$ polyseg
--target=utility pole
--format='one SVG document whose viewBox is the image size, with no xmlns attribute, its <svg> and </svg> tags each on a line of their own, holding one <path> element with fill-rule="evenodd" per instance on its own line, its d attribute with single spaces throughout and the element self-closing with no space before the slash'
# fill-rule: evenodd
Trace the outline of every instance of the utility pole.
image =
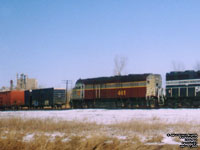
<svg viewBox="0 0 200 150">
<path fill-rule="evenodd" d="M 72 81 L 70 80 L 63 80 L 64 83 L 65 81 L 66 87 L 66 98 L 68 101 L 68 85 L 72 83 Z"/>
</svg>

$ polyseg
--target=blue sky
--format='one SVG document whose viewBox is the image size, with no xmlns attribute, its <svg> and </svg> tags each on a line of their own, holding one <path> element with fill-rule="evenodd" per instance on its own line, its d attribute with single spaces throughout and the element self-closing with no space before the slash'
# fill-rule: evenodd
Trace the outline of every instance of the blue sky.
<svg viewBox="0 0 200 150">
<path fill-rule="evenodd" d="M 86 78 L 113 75 L 114 65 L 114 59 L 116 55 L 126 57 L 127 63 L 124 73 L 128 74 L 141 73 L 158 73 L 163 75 L 172 70 L 172 62 L 180 63 L 184 64 L 186 70 L 193 69 L 196 62 L 200 61 L 200 1 L 196 0 L 99 0 L 28 0 L 0 0 L 0 7 L 0 86 L 9 85 L 9 80 L 16 78 L 16 73 L 24 73 L 31 77 L 37 78 L 40 85 L 46 87 L 54 86 L 57 87 L 64 87 L 62 80 L 68 79 L 74 82 L 80 78 Z"/>
</svg>

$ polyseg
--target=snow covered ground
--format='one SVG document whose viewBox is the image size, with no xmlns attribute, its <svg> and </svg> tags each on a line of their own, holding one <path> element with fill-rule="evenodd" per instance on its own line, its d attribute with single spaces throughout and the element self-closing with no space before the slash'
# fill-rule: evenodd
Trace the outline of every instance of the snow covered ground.
<svg viewBox="0 0 200 150">
<path fill-rule="evenodd" d="M 86 122 L 94 122 L 98 124 L 103 124 L 107 125 L 112 124 L 117 124 L 122 122 L 137 121 L 141 121 L 145 123 L 149 123 L 156 124 L 160 122 L 166 123 L 168 128 L 172 133 L 179 131 L 169 124 L 183 123 L 191 124 L 191 129 L 193 128 L 194 133 L 200 134 L 199 128 L 195 128 L 200 125 L 200 109 L 142 109 L 118 109 L 114 110 L 104 109 L 75 109 L 73 110 L 54 110 L 32 111 L 0 111 L 0 118 L 6 118 L 19 117 L 25 119 L 29 119 L 33 118 L 44 119 L 52 118 L 58 121 L 61 120 L 71 121 Z M 140 134 L 136 133 L 130 129 L 129 135 L 125 133 L 121 132 L 117 132 L 116 134 L 114 130 L 108 131 L 108 135 L 113 135 L 117 138 L 121 140 L 127 140 L 130 136 L 135 134 L 139 136 L 141 141 L 147 144 L 154 145 L 152 144 L 161 145 L 169 144 L 176 145 L 180 145 L 180 140 L 179 142 L 175 141 L 172 137 L 167 137 L 167 133 L 165 129 L 163 131 L 159 131 L 159 129 L 154 133 L 153 131 L 151 132 L 155 134 L 149 137 L 153 138 L 156 135 L 160 135 L 164 138 L 160 141 L 162 142 L 150 143 L 146 142 L 150 135 Z M 29 133 L 24 137 L 24 141 L 31 141 L 36 133 Z M 59 132 L 57 133 L 46 133 L 46 135 L 51 135 L 51 139 L 53 139 L 57 136 L 64 136 L 64 134 Z M 184 127 L 181 132 L 186 133 Z M 88 131 L 88 135 L 86 133 L 86 137 L 90 134 Z M 102 133 L 104 131 L 98 130 Z M 65 140 L 69 140 L 66 137 Z M 85 133 L 85 131 L 82 132 Z M 190 125 L 189 128 L 190 130 Z"/>
<path fill-rule="evenodd" d="M 105 124 L 110 124 L 124 122 L 130 121 L 132 120 L 151 121 L 156 119 L 162 122 L 171 123 L 182 122 L 189 123 L 200 124 L 200 109 L 152 109 L 148 110 L 140 109 L 120 109 L 115 110 L 99 109 L 76 109 L 72 110 L 58 110 L 46 111 L 48 110 L 42 111 L 1 111 L 0 114 L 0 118 L 18 117 L 25 118 L 42 118 L 40 119 L 47 118 L 52 118 L 58 120 L 66 120 L 93 122 Z"/>
</svg>

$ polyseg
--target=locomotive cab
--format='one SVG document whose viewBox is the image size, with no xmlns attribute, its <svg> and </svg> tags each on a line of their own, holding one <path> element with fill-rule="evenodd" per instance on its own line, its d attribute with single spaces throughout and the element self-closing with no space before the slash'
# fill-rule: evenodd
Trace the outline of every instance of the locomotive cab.
<svg viewBox="0 0 200 150">
<path fill-rule="evenodd" d="M 84 84 L 78 83 L 75 85 L 75 88 L 73 88 L 72 97 L 72 99 L 83 99 L 84 97 Z"/>
<path fill-rule="evenodd" d="M 146 80 L 146 84 L 147 90 L 146 94 L 147 106 L 154 107 L 160 105 L 164 104 L 163 103 L 163 101 L 161 97 L 162 97 L 161 94 L 161 92 L 160 92 L 162 88 L 162 80 L 161 75 L 157 74 L 152 74 L 148 76 Z"/>
<path fill-rule="evenodd" d="M 153 97 L 158 97 L 158 92 L 161 88 L 162 86 L 162 82 L 161 75 L 149 75 L 147 78 L 147 93 L 146 95 L 148 98 Z"/>
<path fill-rule="evenodd" d="M 85 86 L 84 84 L 77 81 L 76 85 L 75 86 L 72 91 L 72 94 L 70 100 L 70 104 L 72 108 L 82 108 L 83 104 L 83 100 L 85 95 Z"/>
</svg>

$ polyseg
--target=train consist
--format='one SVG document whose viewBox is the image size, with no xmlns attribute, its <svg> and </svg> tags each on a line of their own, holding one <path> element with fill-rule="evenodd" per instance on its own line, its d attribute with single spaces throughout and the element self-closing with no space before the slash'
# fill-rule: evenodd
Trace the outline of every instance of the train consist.
<svg viewBox="0 0 200 150">
<path fill-rule="evenodd" d="M 77 80 L 75 86 L 72 90 L 70 101 L 71 108 L 199 108 L 200 104 L 200 71 L 185 71 L 181 72 L 171 72 L 166 74 L 166 82 L 165 91 L 162 87 L 162 80 L 161 75 L 157 74 L 133 74 L 121 76 L 101 77 L 98 78 L 82 79 Z M 40 108 L 42 109 L 46 107 L 52 108 L 63 108 L 67 102 L 66 97 L 66 93 L 65 89 L 45 88 L 47 89 L 39 89 L 24 91 L 12 91 L 0 92 L 0 109 L 10 108 L 17 109 L 25 107 L 29 109 L 36 109 Z"/>
<path fill-rule="evenodd" d="M 185 71 L 183 72 L 171 72 L 166 74 L 166 82 L 165 93 L 162 87 L 162 80 L 160 75 L 156 74 L 141 74 L 122 76 L 106 77 L 100 78 L 96 78 L 81 80 L 81 79 L 77 81 L 72 93 L 71 104 L 72 108 L 135 108 L 159 108 L 163 107 L 168 108 L 191 108 L 200 106 L 200 71 Z"/>
<path fill-rule="evenodd" d="M 0 92 L 0 109 L 20 109 L 24 108 L 31 109 L 43 109 L 44 107 L 55 108 L 61 108 L 61 107 L 66 105 L 66 94 L 65 89 L 43 88 L 45 89 L 38 89 L 22 91 L 17 90 L 13 91 Z"/>
</svg>

